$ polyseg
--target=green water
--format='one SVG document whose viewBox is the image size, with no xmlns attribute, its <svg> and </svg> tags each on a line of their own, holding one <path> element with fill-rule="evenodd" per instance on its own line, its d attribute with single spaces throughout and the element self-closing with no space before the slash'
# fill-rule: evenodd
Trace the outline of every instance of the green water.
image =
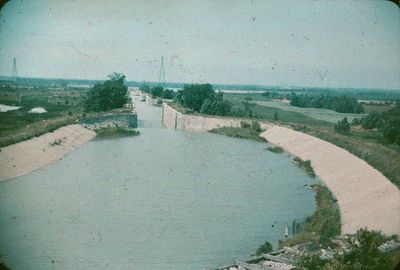
<svg viewBox="0 0 400 270">
<path fill-rule="evenodd" d="M 136 269 L 140 270 L 167 269 L 175 270 L 202 269 L 229 263 L 236 259 L 246 259 L 265 239 L 275 243 L 283 237 L 284 227 L 295 219 L 305 218 L 313 212 L 315 205 L 313 192 L 303 186 L 315 181 L 294 165 L 287 156 L 265 151 L 266 144 L 212 134 L 170 130 L 160 126 L 161 109 L 138 103 L 141 136 L 136 137 L 108 140 L 91 141 L 57 162 L 24 176 L 0 184 L 0 254 L 10 269 Z"/>
</svg>

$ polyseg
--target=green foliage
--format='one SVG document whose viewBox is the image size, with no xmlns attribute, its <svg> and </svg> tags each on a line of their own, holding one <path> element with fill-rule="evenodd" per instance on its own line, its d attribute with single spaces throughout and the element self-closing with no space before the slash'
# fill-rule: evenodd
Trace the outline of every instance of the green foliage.
<svg viewBox="0 0 400 270">
<path fill-rule="evenodd" d="M 331 238 L 340 234 L 340 213 L 336 201 L 330 191 L 324 186 L 317 184 L 311 186 L 316 193 L 315 199 L 317 206 L 315 211 L 312 216 L 308 217 L 303 225 L 301 222 L 293 222 L 292 231 L 293 237 L 279 242 L 280 247 L 293 245 L 308 242 L 313 242 L 321 244 L 325 246 L 328 245 Z M 293 234 L 294 230 L 296 234 Z"/>
<path fill-rule="evenodd" d="M 254 108 L 256 104 L 252 102 L 250 102 L 246 100 L 247 101 L 242 101 L 242 103 L 244 107 L 243 115 L 241 116 L 248 117 L 253 117 L 254 115 Z"/>
<path fill-rule="evenodd" d="M 259 121 L 253 120 L 251 123 L 251 129 L 255 131 L 256 132 L 260 132 L 262 131 L 261 126 Z"/>
<path fill-rule="evenodd" d="M 104 138 L 121 137 L 132 136 L 136 136 L 140 134 L 139 131 L 138 131 L 134 129 L 117 127 L 104 127 L 96 130 L 95 131 L 97 135 L 96 137 L 99 138 Z"/>
<path fill-rule="evenodd" d="M 294 160 L 298 166 L 304 169 L 311 177 L 315 177 L 315 173 L 314 170 L 311 165 L 311 161 L 309 160 L 305 160 L 305 161 L 297 157 L 295 157 Z"/>
<path fill-rule="evenodd" d="M 214 96 L 214 92 L 213 88 L 211 84 L 193 84 L 189 85 L 185 85 L 183 90 L 179 91 L 178 101 L 184 106 L 194 110 L 194 111 L 199 112 L 200 112 L 202 106 L 205 100 L 208 99 L 213 100 Z"/>
<path fill-rule="evenodd" d="M 378 247 L 387 240 L 381 233 L 374 231 L 369 231 L 366 229 L 360 229 L 354 236 L 349 238 L 350 252 L 342 255 L 335 253 L 333 258 L 330 260 L 322 260 L 318 254 L 310 254 L 302 256 L 298 264 L 298 268 L 301 270 L 311 269 L 332 270 L 373 270 L 392 269 L 393 265 L 389 258 L 390 255 L 379 250 Z"/>
<path fill-rule="evenodd" d="M 275 111 L 274 114 L 273 118 L 275 122 L 276 121 L 279 120 L 278 114 L 279 113 Z"/>
<path fill-rule="evenodd" d="M 269 253 L 273 251 L 273 248 L 270 242 L 266 241 L 257 248 L 256 253 L 257 256 L 261 256 L 260 255 Z"/>
<path fill-rule="evenodd" d="M 324 264 L 325 266 L 326 261 L 322 260 L 318 254 L 309 254 L 311 255 L 306 255 L 301 257 L 299 262 L 298 263 L 297 268 L 300 270 L 312 270 L 310 269 L 316 270 L 320 270 L 324 269 Z"/>
<path fill-rule="evenodd" d="M 224 135 L 231 137 L 247 139 L 249 139 L 261 142 L 265 142 L 265 139 L 259 136 L 259 133 L 250 128 L 242 128 L 222 127 L 224 128 L 219 128 L 210 130 L 209 132 Z"/>
<path fill-rule="evenodd" d="M 356 98 L 343 95 L 315 95 L 303 94 L 297 95 L 299 94 L 292 93 L 290 97 L 290 105 L 300 107 L 322 108 L 329 109 L 342 113 L 363 113 L 363 106 L 357 102 Z"/>
<path fill-rule="evenodd" d="M 116 108 L 122 108 L 127 101 L 127 92 L 128 88 L 125 84 L 125 75 L 117 73 L 114 73 L 108 76 L 111 78 L 103 83 L 97 83 L 88 93 L 87 98 L 85 104 L 85 109 L 88 111 L 94 111 L 98 112 L 103 111 L 107 111 Z"/>
<path fill-rule="evenodd" d="M 384 137 L 389 143 L 393 143 L 400 144 L 400 103 L 398 102 L 395 106 L 387 111 L 378 113 L 379 112 L 374 112 L 363 118 L 361 120 L 362 127 L 365 129 L 372 129 L 376 128 Z"/>
<path fill-rule="evenodd" d="M 245 121 L 241 121 L 240 124 L 241 128 L 246 128 L 250 129 L 251 128 L 251 124 Z"/>
<path fill-rule="evenodd" d="M 350 131 L 350 125 L 346 117 L 341 120 L 340 119 L 334 127 L 334 130 L 339 133 L 346 134 L 348 134 Z"/>
<path fill-rule="evenodd" d="M 210 98 L 205 99 L 201 107 L 200 113 L 212 115 L 226 116 L 231 114 L 231 106 L 229 102 L 223 100 L 223 94 L 221 91 L 220 93 L 216 93 Z"/>
<path fill-rule="evenodd" d="M 283 153 L 284 151 L 282 147 L 276 146 L 270 146 L 266 149 L 269 151 L 275 153 Z"/>
</svg>

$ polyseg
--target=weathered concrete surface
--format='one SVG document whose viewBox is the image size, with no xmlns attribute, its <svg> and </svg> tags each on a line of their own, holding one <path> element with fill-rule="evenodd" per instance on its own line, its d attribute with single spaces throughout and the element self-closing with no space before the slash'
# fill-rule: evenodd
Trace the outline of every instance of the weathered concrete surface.
<svg viewBox="0 0 400 270">
<path fill-rule="evenodd" d="M 230 117 L 207 116 L 193 115 L 186 115 L 181 113 L 177 111 L 166 103 L 163 103 L 163 107 L 162 122 L 167 128 L 180 129 L 196 131 L 208 131 L 216 128 L 227 127 L 240 127 L 240 122 L 244 120 L 242 119 Z M 266 129 L 272 126 L 270 123 L 264 122 L 260 122 L 261 128 Z"/>
<path fill-rule="evenodd" d="M 376 230 L 381 231 L 387 235 L 396 234 L 400 235 L 400 190 L 378 171 L 364 161 L 341 148 L 315 137 L 280 126 L 274 126 L 260 135 L 270 142 L 281 147 L 304 160 L 310 160 L 315 172 L 323 181 L 333 193 L 337 199 L 340 208 L 342 227 L 342 234 L 351 233 L 355 232 L 360 228 L 366 227 L 371 230 Z"/>
<path fill-rule="evenodd" d="M 0 181 L 20 176 L 26 174 L 51 163 L 61 158 L 96 136 L 96 133 L 83 127 L 80 125 L 69 125 L 58 129 L 53 132 L 44 134 L 38 137 L 2 148 L 0 154 Z"/>
</svg>

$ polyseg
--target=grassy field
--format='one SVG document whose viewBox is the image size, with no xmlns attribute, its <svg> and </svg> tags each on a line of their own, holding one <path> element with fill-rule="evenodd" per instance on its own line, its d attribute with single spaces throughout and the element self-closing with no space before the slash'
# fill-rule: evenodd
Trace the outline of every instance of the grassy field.
<svg viewBox="0 0 400 270">
<path fill-rule="evenodd" d="M 356 118 L 360 118 L 367 115 L 365 114 L 343 113 L 339 113 L 329 109 L 305 108 L 292 106 L 288 103 L 286 103 L 279 101 L 258 101 L 257 103 L 262 106 L 266 106 L 267 107 L 280 109 L 286 111 L 297 112 L 302 114 L 308 117 L 314 118 L 314 119 L 328 122 L 333 123 L 337 123 L 337 121 L 341 120 L 346 117 L 350 122 Z"/>
<path fill-rule="evenodd" d="M 77 118 L 82 116 L 83 112 L 82 102 L 85 91 L 78 92 L 77 90 L 65 90 L 53 88 L 31 88 L 27 87 L 17 88 L 2 86 L 0 89 L 0 104 L 20 106 L 20 109 L 6 112 L 0 112 L 0 147 L 1 147 L 34 137 L 56 129 L 62 126 L 69 124 L 74 123 Z M 39 114 L 29 112 L 32 108 L 39 107 L 43 108 L 48 112 Z M 53 97 L 57 97 L 56 102 L 52 102 Z"/>
</svg>

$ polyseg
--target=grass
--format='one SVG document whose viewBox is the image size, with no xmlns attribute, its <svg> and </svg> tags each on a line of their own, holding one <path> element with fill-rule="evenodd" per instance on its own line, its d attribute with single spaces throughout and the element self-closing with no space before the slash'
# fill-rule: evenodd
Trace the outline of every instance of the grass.
<svg viewBox="0 0 400 270">
<path fill-rule="evenodd" d="M 283 153 L 284 151 L 282 147 L 276 146 L 269 146 L 268 145 L 267 150 L 274 153 Z"/>
<path fill-rule="evenodd" d="M 266 140 L 258 135 L 260 133 L 250 128 L 244 128 L 222 127 L 224 128 L 219 128 L 210 130 L 209 132 L 217 134 L 225 135 L 231 137 L 237 138 L 241 138 L 253 140 L 261 142 L 265 142 Z"/>
<path fill-rule="evenodd" d="M 119 127 L 106 127 L 95 130 L 95 131 L 97 135 L 96 138 L 102 139 L 105 138 L 113 138 L 122 137 L 137 136 L 141 133 L 140 132 L 134 129 L 123 128 Z"/>
<path fill-rule="evenodd" d="M 47 88 L 29 88 L 25 87 L 15 88 L 4 86 L 0 86 L 0 104 L 20 106 L 21 109 L 0 113 L 0 147 L 2 147 L 32 138 L 54 130 L 62 126 L 75 123 L 76 119 L 82 115 L 83 110 L 81 105 L 75 105 L 71 104 L 67 105 L 63 102 L 60 104 L 49 102 L 50 98 L 55 94 L 59 97 L 62 96 L 61 100 L 68 100 L 72 94 L 71 91 L 60 89 L 56 90 Z M 47 113 L 38 114 L 34 113 L 29 113 L 29 110 L 36 107 L 42 107 L 46 109 Z M 84 90 L 78 94 L 74 93 L 75 98 L 82 101 Z"/>
<path fill-rule="evenodd" d="M 314 170 L 311 165 L 311 161 L 309 160 L 303 160 L 298 157 L 295 157 L 294 160 L 297 166 L 304 169 L 305 172 L 310 176 L 314 178 L 315 177 L 315 173 Z"/>
<path fill-rule="evenodd" d="M 279 241 L 279 247 L 290 246 L 302 243 L 311 242 L 315 242 L 324 245 L 330 243 L 330 239 L 340 234 L 340 213 L 334 197 L 327 187 L 319 184 L 311 185 L 316 194 L 315 198 L 317 206 L 315 211 L 312 216 L 308 217 L 305 222 L 305 227 L 304 232 L 296 235 L 288 239 Z"/>
</svg>

